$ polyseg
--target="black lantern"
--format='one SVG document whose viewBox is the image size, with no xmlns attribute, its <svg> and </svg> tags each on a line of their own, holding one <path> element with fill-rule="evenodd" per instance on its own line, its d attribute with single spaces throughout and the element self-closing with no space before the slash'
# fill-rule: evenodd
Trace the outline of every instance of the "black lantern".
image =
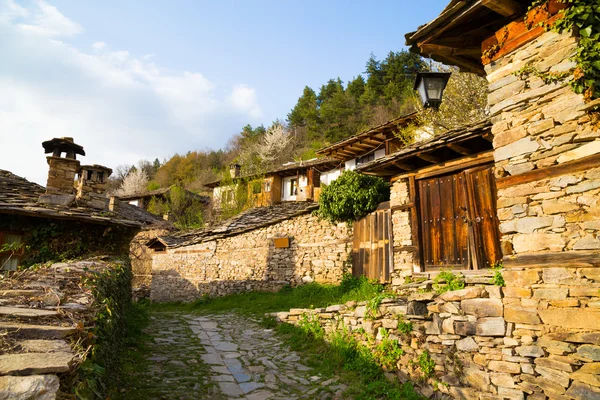
<svg viewBox="0 0 600 400">
<path fill-rule="evenodd" d="M 451 73 L 425 72 L 419 72 L 417 75 L 414 88 L 419 94 L 424 107 L 427 108 L 431 107 L 435 109 L 438 109 L 442 101 L 442 94 L 450 77 Z"/>
</svg>

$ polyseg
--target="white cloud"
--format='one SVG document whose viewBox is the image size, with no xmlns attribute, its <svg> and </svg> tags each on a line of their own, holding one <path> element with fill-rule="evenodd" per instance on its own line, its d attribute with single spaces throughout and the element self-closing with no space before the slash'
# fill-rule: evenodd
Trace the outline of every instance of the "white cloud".
<svg viewBox="0 0 600 400">
<path fill-rule="evenodd" d="M 257 123 L 261 113 L 255 89 L 244 85 L 224 87 L 217 85 L 199 72 L 169 70 L 153 63 L 150 56 L 136 56 L 126 51 L 111 50 L 109 45 L 99 41 L 92 44 L 89 53 L 72 46 L 64 39 L 82 31 L 82 27 L 45 2 L 37 2 L 25 7 L 18 6 L 11 0 L 0 0 L 0 53 L 3 59 L 0 66 L 0 167 L 44 184 L 47 168 L 40 143 L 53 137 L 71 136 L 86 149 L 87 156 L 81 160 L 85 164 L 99 163 L 114 168 L 117 164 L 134 163 L 143 158 L 151 159 L 167 157 L 174 153 L 208 147 L 217 148 L 225 144 L 226 139 L 247 123 Z"/>
<path fill-rule="evenodd" d="M 261 116 L 262 114 L 261 110 L 257 103 L 256 96 L 256 92 L 254 88 L 251 88 L 246 85 L 240 84 L 242 85 L 235 85 L 229 98 L 231 104 L 241 111 L 243 112 L 247 112 L 248 114 L 257 118 Z"/>
</svg>

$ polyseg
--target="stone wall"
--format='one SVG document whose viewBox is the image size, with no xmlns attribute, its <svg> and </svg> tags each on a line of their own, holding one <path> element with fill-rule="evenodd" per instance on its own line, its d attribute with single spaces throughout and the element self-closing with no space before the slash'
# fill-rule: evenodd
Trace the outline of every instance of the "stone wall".
<svg viewBox="0 0 600 400">
<path fill-rule="evenodd" d="M 151 299 L 157 301 L 192 300 L 204 295 L 219 296 L 243 291 L 258 290 L 275 290 L 289 284 L 294 285 L 315 281 L 321 283 L 340 283 L 343 274 L 350 271 L 350 260 L 352 245 L 351 233 L 345 224 L 334 225 L 311 215 L 302 215 L 282 222 L 233 236 L 178 248 L 169 249 L 164 253 L 154 253 L 152 271 Z M 274 238 L 290 238 L 289 248 L 275 248 Z"/>
<path fill-rule="evenodd" d="M 571 59 L 576 51 L 577 39 L 571 35 L 547 32 L 515 51 L 486 66 L 490 94 L 488 98 L 493 120 L 494 152 L 498 182 L 498 215 L 503 235 L 503 250 L 505 255 L 544 251 L 558 252 L 562 251 L 600 249 L 600 241 L 596 236 L 600 227 L 600 211 L 598 207 L 598 195 L 600 191 L 600 169 L 587 170 L 574 167 L 555 174 L 550 172 L 534 181 L 530 179 L 520 185 L 518 178 L 505 185 L 501 178 L 522 176 L 535 170 L 559 166 L 600 152 L 600 131 L 593 126 L 582 95 L 575 94 L 568 84 L 573 74 L 557 82 L 546 83 L 543 78 L 574 69 L 576 65 Z M 524 68 L 534 71 L 527 73 Z"/>
<path fill-rule="evenodd" d="M 161 229 L 140 231 L 133 239 L 130 244 L 129 255 L 131 260 L 131 264 L 133 275 L 132 282 L 132 286 L 135 298 L 144 298 L 149 296 L 150 289 L 152 278 L 152 261 L 153 251 L 145 245 L 147 242 L 156 237 L 167 235 L 170 231 Z"/>
<path fill-rule="evenodd" d="M 510 271 L 504 274 L 509 286 L 503 287 L 486 284 L 490 278 L 467 278 L 473 285 L 461 290 L 438 295 L 431 290 L 431 280 L 412 286 L 411 290 L 420 291 L 407 297 L 383 300 L 372 318 L 367 303 L 350 302 L 321 309 L 294 309 L 274 314 L 280 321 L 295 324 L 301 323 L 302 315 L 312 315 L 327 331 L 347 328 L 363 343 L 373 347 L 385 337 L 400 342 L 404 353 L 392 372 L 403 382 L 409 379 L 417 382 L 422 393 L 431 398 L 445 398 L 486 400 L 499 399 L 600 399 L 600 323 L 598 309 L 600 275 L 594 270 L 583 269 L 570 271 L 562 268 L 539 270 Z M 433 375 L 425 378 L 417 360 L 426 350 L 435 364 Z M 585 281 L 594 283 L 595 291 L 574 284 Z M 585 303 L 584 309 L 576 308 Z"/>
<path fill-rule="evenodd" d="M 404 206 L 410 203 L 409 188 L 409 184 L 408 179 L 400 179 L 392 184 L 390 196 L 390 205 L 393 211 L 392 212 L 394 259 L 394 268 L 391 275 L 393 288 L 401 285 L 405 282 L 405 277 L 412 275 L 415 262 L 415 251 L 407 249 L 408 246 L 414 246 L 412 237 L 411 218 L 411 212 L 415 212 L 415 208 L 407 209 L 398 209 L 399 207 Z"/>
</svg>

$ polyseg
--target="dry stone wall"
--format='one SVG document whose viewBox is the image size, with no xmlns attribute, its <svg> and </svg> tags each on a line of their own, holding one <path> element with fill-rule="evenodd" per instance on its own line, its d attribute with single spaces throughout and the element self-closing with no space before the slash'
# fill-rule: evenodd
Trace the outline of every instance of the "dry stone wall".
<svg viewBox="0 0 600 400">
<path fill-rule="evenodd" d="M 279 223 L 237 235 L 193 245 L 168 250 L 164 253 L 155 253 L 153 257 L 151 299 L 157 301 L 192 300 L 204 295 L 217 296 L 252 290 L 276 290 L 286 285 L 294 285 L 315 281 L 321 283 L 340 283 L 343 274 L 350 271 L 350 259 L 352 246 L 351 232 L 344 223 L 335 225 L 311 215 L 302 215 Z M 289 238 L 289 248 L 275 248 L 274 238 Z"/>
<path fill-rule="evenodd" d="M 366 345 L 374 347 L 386 337 L 399 342 L 404 352 L 392 371 L 402 382 L 410 379 L 419 383 L 422 393 L 431 398 L 475 399 L 480 400 L 505 399 L 574 399 L 581 400 L 600 399 L 600 322 L 597 314 L 591 311 L 598 303 L 598 289 L 589 292 L 583 287 L 558 284 L 558 280 L 573 285 L 576 281 L 593 280 L 598 285 L 600 277 L 595 271 L 554 268 L 541 270 L 507 271 L 504 278 L 512 283 L 505 287 L 484 284 L 490 278 L 468 277 L 467 282 L 474 283 L 464 289 L 438 295 L 431 290 L 431 281 L 425 281 L 408 289 L 416 292 L 406 297 L 385 299 L 377 308 L 376 313 L 371 312 L 367 303 L 352 302 L 320 309 L 296 309 L 273 314 L 282 322 L 300 324 L 304 318 L 316 319 L 327 331 L 347 329 Z M 433 376 L 425 377 L 418 358 L 433 360 L 435 364 Z M 583 309 L 577 307 L 582 304 L 588 305 Z"/>
<path fill-rule="evenodd" d="M 405 281 L 405 277 L 412 275 L 415 262 L 415 251 L 405 249 L 409 246 L 414 246 L 412 237 L 411 216 L 411 212 L 414 212 L 414 208 L 410 209 L 398 209 L 399 207 L 404 206 L 410 203 L 409 188 L 408 179 L 400 179 L 392 184 L 390 196 L 390 205 L 393 209 L 392 213 L 393 235 L 394 259 L 394 268 L 391 275 L 392 280 L 391 283 L 392 287 L 401 286 Z"/>
<path fill-rule="evenodd" d="M 568 83 L 576 66 L 571 59 L 576 52 L 577 40 L 573 35 L 547 32 L 515 51 L 486 66 L 489 91 L 488 100 L 493 120 L 494 150 L 497 178 L 515 177 L 537 169 L 559 166 L 600 152 L 600 130 L 595 127 L 586 111 L 592 106 L 585 103 L 582 95 L 574 93 Z M 545 176 L 536 181 L 504 187 L 499 179 L 498 202 L 498 215 L 503 236 L 503 250 L 505 255 L 546 251 L 557 252 L 575 250 L 600 250 L 600 241 L 597 236 L 600 225 L 600 211 L 598 205 L 598 196 L 600 192 L 600 168 L 590 170 L 575 170 L 552 176 Z"/>
</svg>

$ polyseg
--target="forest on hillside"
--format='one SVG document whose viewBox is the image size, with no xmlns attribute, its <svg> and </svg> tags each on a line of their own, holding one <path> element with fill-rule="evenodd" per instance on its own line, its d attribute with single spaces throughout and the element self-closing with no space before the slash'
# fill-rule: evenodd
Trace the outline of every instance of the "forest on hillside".
<svg viewBox="0 0 600 400">
<path fill-rule="evenodd" d="M 140 190 L 140 184 L 149 190 L 176 185 L 198 193 L 207 193 L 204 184 L 221 178 L 233 162 L 242 165 L 243 173 L 262 172 L 283 162 L 314 159 L 316 150 L 365 130 L 421 108 L 413 88 L 417 71 L 436 70 L 453 71 L 452 77 L 444 95 L 444 101 L 438 111 L 423 110 L 418 123 L 428 125 L 436 132 L 442 131 L 484 118 L 488 83 L 483 79 L 470 73 L 459 73 L 456 69 L 439 64 L 431 65 L 418 55 L 404 51 L 389 53 L 385 59 L 380 61 L 373 55 L 367 60 L 365 71 L 346 83 L 339 78 L 330 79 L 317 90 L 306 86 L 295 105 L 283 120 L 274 121 L 269 127 L 244 125 L 238 133 L 234 134 L 223 149 L 191 150 L 185 154 L 176 154 L 167 160 L 140 160 L 136 166 L 118 165 L 110 185 L 115 189 L 123 185 L 124 178 L 136 171 L 136 179 L 129 179 L 128 191 Z"/>
</svg>

